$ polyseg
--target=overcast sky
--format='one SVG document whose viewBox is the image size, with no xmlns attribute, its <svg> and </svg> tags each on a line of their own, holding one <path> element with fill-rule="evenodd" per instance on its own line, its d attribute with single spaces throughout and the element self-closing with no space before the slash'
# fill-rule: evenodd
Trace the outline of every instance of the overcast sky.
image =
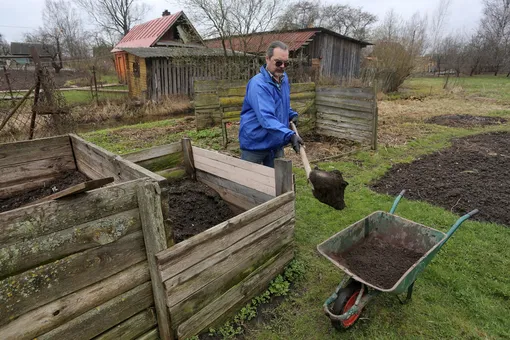
<svg viewBox="0 0 510 340">
<path fill-rule="evenodd" d="M 44 0 L 24 0 L 20 1 L 12 0 L 0 0 L 0 33 L 2 33 L 8 42 L 15 41 L 22 41 L 24 33 L 32 30 L 42 25 L 42 10 L 44 6 Z M 392 8 L 403 17 L 407 18 L 417 11 L 424 14 L 431 14 L 437 6 L 438 0 L 345 0 L 341 1 L 329 0 L 324 1 L 330 3 L 348 4 L 357 7 L 361 6 L 365 10 L 374 14 L 381 20 L 387 12 Z M 482 0 L 453 0 L 450 10 L 450 15 L 448 19 L 448 29 L 452 31 L 463 31 L 469 34 L 476 28 L 481 17 L 482 7 Z M 181 9 L 177 4 L 163 0 L 146 0 L 145 2 L 152 8 L 146 18 L 146 21 L 159 17 L 164 9 L 167 9 L 173 13 Z"/>
</svg>

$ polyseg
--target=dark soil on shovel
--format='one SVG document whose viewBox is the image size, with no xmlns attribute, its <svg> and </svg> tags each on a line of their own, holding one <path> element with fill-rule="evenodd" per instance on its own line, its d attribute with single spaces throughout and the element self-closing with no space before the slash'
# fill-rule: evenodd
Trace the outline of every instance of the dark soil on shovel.
<svg viewBox="0 0 510 340">
<path fill-rule="evenodd" d="M 392 288 L 393 286 L 412 265 L 422 257 L 424 253 L 418 252 L 388 243 L 374 235 L 370 235 L 341 254 L 336 254 L 337 261 L 368 283 L 387 289 Z"/>
<path fill-rule="evenodd" d="M 313 186 L 313 194 L 316 199 L 338 210 L 341 210 L 345 208 L 344 193 L 345 189 L 348 184 L 343 178 L 341 172 L 337 170 L 329 171 L 320 170 L 317 166 L 315 169 L 310 172 L 309 179 Z"/>
<path fill-rule="evenodd" d="M 452 147 L 428 155 L 409 163 L 396 164 L 376 183 L 371 186 L 374 191 L 395 196 L 403 189 L 407 189 L 406 198 L 424 201 L 440 206 L 457 214 L 461 215 L 475 209 L 481 211 L 472 219 L 503 224 L 510 227 L 510 132 L 495 132 L 494 133 L 482 134 L 452 140 Z"/>
<path fill-rule="evenodd" d="M 29 191 L 26 191 L 21 194 L 4 199 L 0 199 L 0 212 L 11 210 L 21 207 L 35 201 L 78 184 L 88 181 L 88 177 L 78 171 L 68 171 L 63 173 L 56 179 L 49 181 L 40 187 Z"/>
<path fill-rule="evenodd" d="M 236 215 L 218 193 L 206 185 L 196 181 L 187 179 L 170 184 L 169 193 L 169 208 L 174 241 L 178 243 L 229 219 Z"/>
<path fill-rule="evenodd" d="M 500 117 L 480 116 L 464 115 L 447 115 L 435 116 L 425 121 L 428 123 L 446 126 L 453 127 L 470 127 L 481 126 L 496 125 L 506 123 L 506 119 Z"/>
</svg>

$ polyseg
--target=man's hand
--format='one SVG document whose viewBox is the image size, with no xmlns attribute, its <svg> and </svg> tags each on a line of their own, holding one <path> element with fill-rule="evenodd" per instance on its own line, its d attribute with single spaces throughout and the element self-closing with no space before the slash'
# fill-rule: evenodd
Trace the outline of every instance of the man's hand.
<svg viewBox="0 0 510 340">
<path fill-rule="evenodd" d="M 289 121 L 293 122 L 296 127 L 298 126 L 298 115 L 296 115 Z"/>
<path fill-rule="evenodd" d="M 293 134 L 291 137 L 291 143 L 292 147 L 296 153 L 299 153 L 300 151 L 300 145 L 303 145 L 304 143 L 302 139 L 296 134 Z"/>
</svg>

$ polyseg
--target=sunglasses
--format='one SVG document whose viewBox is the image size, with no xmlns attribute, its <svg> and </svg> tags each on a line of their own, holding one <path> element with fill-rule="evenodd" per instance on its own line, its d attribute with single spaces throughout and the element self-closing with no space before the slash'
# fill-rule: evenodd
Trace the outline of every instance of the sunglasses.
<svg viewBox="0 0 510 340">
<path fill-rule="evenodd" d="M 291 64 L 290 63 L 289 61 L 281 61 L 279 60 L 275 62 L 276 67 L 280 67 L 282 66 L 287 67 Z"/>
</svg>

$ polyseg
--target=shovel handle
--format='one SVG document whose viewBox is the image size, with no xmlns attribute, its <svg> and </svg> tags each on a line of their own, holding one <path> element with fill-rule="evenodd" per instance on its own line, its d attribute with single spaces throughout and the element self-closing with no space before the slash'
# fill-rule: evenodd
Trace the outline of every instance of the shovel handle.
<svg viewBox="0 0 510 340">
<path fill-rule="evenodd" d="M 311 171 L 311 168 L 305 151 L 304 146 L 301 146 L 300 149 L 300 154 L 305 170 L 307 178 L 308 179 L 310 175 Z M 295 125 L 293 122 L 290 122 L 290 126 L 291 128 L 296 134 L 299 138 L 299 134 Z"/>
</svg>

